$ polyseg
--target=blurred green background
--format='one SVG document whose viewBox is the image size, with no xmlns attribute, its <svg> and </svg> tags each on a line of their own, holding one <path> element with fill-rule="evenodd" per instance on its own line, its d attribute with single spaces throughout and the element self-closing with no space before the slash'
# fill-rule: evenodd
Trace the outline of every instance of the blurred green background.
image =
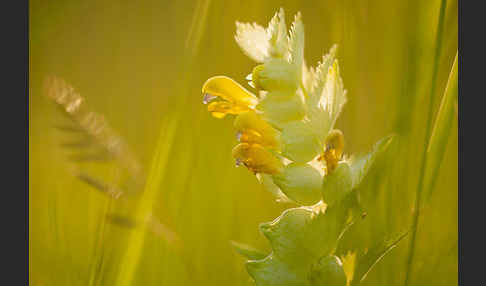
<svg viewBox="0 0 486 286">
<path fill-rule="evenodd" d="M 31 0 L 30 6 L 29 184 L 29 270 L 31 285 L 250 285 L 243 259 L 232 248 L 229 241 L 236 240 L 269 250 L 269 246 L 258 230 L 259 223 L 272 220 L 290 205 L 276 203 L 246 168 L 236 168 L 230 152 L 236 141 L 231 119 L 213 119 L 202 104 L 201 87 L 207 78 L 216 75 L 227 75 L 242 83 L 255 64 L 241 52 L 234 39 L 235 21 L 256 22 L 265 26 L 280 6 L 285 9 L 289 26 L 296 11 L 301 11 L 305 28 L 305 58 L 308 65 L 314 66 L 335 42 L 339 45 L 338 55 L 345 87 L 348 91 L 348 102 L 336 126 L 345 133 L 346 153 L 366 152 L 380 138 L 391 133 L 399 135 L 387 157 L 380 160 L 361 187 L 360 196 L 368 216 L 352 230 L 347 242 L 364 248 L 388 234 L 408 228 L 411 224 L 424 143 L 429 105 L 436 114 L 457 49 L 457 1 L 447 0 L 442 39 L 436 39 L 441 1 L 208 1 L 56 1 Z M 183 251 L 176 248 L 159 235 L 139 228 L 134 229 L 107 222 L 106 213 L 115 212 L 130 217 L 138 213 L 136 202 L 120 204 L 73 177 L 70 171 L 73 167 L 60 143 L 64 142 L 66 135 L 53 127 L 64 120 L 53 103 L 43 93 L 43 82 L 48 75 L 56 75 L 66 80 L 85 98 L 92 109 L 102 114 L 136 154 L 147 173 L 157 152 L 165 159 L 156 173 L 159 182 L 152 189 L 154 197 L 145 202 L 157 218 L 179 235 Z M 418 225 L 410 285 L 457 285 L 457 170 L 457 119 L 455 121 L 433 193 L 423 208 Z M 410 235 L 371 271 L 363 285 L 404 285 Z M 120 176 L 116 164 L 84 163 L 82 167 L 106 181 L 117 182 Z M 431 92 L 436 45 L 439 52 L 436 88 Z M 135 236 L 140 244 L 133 244 Z"/>
</svg>

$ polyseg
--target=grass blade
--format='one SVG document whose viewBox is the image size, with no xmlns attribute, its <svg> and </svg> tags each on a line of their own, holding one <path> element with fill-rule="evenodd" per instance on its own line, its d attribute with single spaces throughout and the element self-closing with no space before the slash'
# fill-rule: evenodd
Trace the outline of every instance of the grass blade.
<svg viewBox="0 0 486 286">
<path fill-rule="evenodd" d="M 457 102 L 458 94 L 458 54 L 456 53 L 455 59 L 453 65 L 441 103 L 429 142 L 426 156 L 427 156 L 424 183 L 424 195 L 423 202 L 428 200 L 433 192 L 447 145 L 449 136 L 452 132 L 454 120 L 457 119 L 455 112 L 455 106 Z"/>
</svg>

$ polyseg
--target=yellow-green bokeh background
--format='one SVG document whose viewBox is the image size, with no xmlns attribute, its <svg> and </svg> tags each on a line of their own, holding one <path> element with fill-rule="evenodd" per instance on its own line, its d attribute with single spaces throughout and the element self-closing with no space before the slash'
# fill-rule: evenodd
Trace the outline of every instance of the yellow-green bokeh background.
<svg viewBox="0 0 486 286">
<path fill-rule="evenodd" d="M 225 74 L 242 83 L 255 64 L 242 53 L 234 40 L 235 20 L 266 24 L 280 6 L 285 9 L 288 26 L 297 10 L 302 12 L 305 29 L 305 60 L 311 66 L 335 43 L 339 45 L 338 57 L 349 100 L 336 126 L 345 133 L 347 153 L 365 152 L 379 138 L 396 132 L 398 143 L 372 172 L 361 188 L 361 197 L 368 215 L 351 239 L 361 245 L 367 245 L 389 233 L 410 227 L 425 135 L 441 1 L 223 1 L 219 0 L 169 1 L 34 1 L 30 3 L 29 192 L 29 271 L 31 285 L 115 285 L 120 282 L 120 266 L 133 263 L 132 285 L 246 285 L 250 283 L 243 260 L 231 247 L 229 240 L 245 242 L 263 249 L 269 249 L 267 242 L 258 230 L 258 223 L 272 220 L 290 205 L 278 205 L 245 168 L 234 168 L 231 150 L 236 142 L 231 119 L 219 120 L 211 117 L 201 102 L 201 85 L 210 76 Z M 130 246 L 130 230 L 104 222 L 106 212 L 117 208 L 109 199 L 72 177 L 65 151 L 59 147 L 64 135 L 53 127 L 61 118 L 53 104 L 42 93 L 42 81 L 51 74 L 64 78 L 82 94 L 93 109 L 103 114 L 139 157 L 147 171 L 158 147 L 168 154 L 166 166 L 160 172 L 161 184 L 152 203 L 154 214 L 180 235 L 186 250 L 183 255 L 175 251 L 161 238 L 149 232 L 144 236 L 139 258 L 129 262 L 124 254 Z M 411 285 L 457 285 L 457 122 L 449 139 L 437 184 L 431 198 L 422 211 L 418 229 Z M 440 49 L 433 112 L 437 111 L 457 49 L 457 1 L 448 0 Z M 404 285 L 409 244 L 408 237 L 375 267 L 363 285 Z M 115 168 L 92 165 L 86 167 L 108 181 L 116 180 Z M 175 132 L 173 137 L 162 137 L 162 144 L 157 147 L 160 134 L 170 120 Z M 129 205 L 118 210 L 130 215 L 132 210 Z M 190 261 L 191 269 L 185 268 L 185 261 Z"/>
</svg>

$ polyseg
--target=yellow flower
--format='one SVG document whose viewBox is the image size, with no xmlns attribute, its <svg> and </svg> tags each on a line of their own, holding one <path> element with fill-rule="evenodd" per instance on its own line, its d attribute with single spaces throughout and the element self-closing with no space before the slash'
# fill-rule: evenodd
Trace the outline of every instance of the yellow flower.
<svg viewBox="0 0 486 286">
<path fill-rule="evenodd" d="M 228 114 L 238 114 L 255 108 L 258 103 L 258 98 L 239 84 L 230 78 L 225 76 L 216 76 L 207 80 L 202 87 L 203 99 L 203 103 L 206 104 L 219 97 L 223 100 L 212 102 L 208 105 L 208 110 L 215 118 L 222 118 Z"/>
<path fill-rule="evenodd" d="M 283 165 L 281 161 L 271 152 L 259 144 L 241 143 L 234 147 L 232 152 L 238 166 L 243 163 L 250 171 L 256 173 L 277 174 L 281 172 Z"/>
<path fill-rule="evenodd" d="M 326 143 L 324 153 L 318 159 L 324 159 L 326 163 L 327 171 L 328 174 L 335 170 L 341 157 L 343 153 L 344 147 L 344 137 L 342 132 L 337 129 L 333 129 L 335 130 L 330 131 L 326 139 Z"/>
<path fill-rule="evenodd" d="M 245 143 L 258 144 L 266 148 L 276 150 L 280 150 L 279 132 L 276 130 L 265 121 L 254 111 L 250 109 L 250 111 L 245 112 L 238 115 L 235 120 L 234 125 L 237 132 L 237 138 L 240 142 Z"/>
</svg>

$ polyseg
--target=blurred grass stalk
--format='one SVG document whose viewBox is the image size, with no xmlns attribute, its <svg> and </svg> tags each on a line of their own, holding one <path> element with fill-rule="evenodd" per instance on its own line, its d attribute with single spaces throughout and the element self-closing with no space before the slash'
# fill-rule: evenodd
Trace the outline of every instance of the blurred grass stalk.
<svg viewBox="0 0 486 286">
<path fill-rule="evenodd" d="M 426 159 L 427 146 L 423 150 L 417 189 L 416 190 L 411 229 L 412 233 L 406 267 L 405 286 L 408 286 L 411 275 L 412 266 L 414 255 L 418 223 L 420 214 L 423 185 L 423 181 L 427 158 Z M 433 66 L 432 77 L 431 81 L 429 106 L 427 116 L 425 134 L 425 140 L 428 140 L 430 133 L 430 128 L 431 124 L 434 99 L 438 69 L 442 45 L 442 39 L 446 6 L 448 1 L 442 0 L 441 3 L 439 17 L 437 26 L 437 30 L 435 46 L 435 52 Z"/>
<path fill-rule="evenodd" d="M 458 96 L 458 54 L 457 51 L 447 84 L 435 122 L 431 137 L 428 141 L 426 146 L 417 190 L 415 207 L 412 228 L 412 235 L 409 252 L 405 284 L 408 285 L 411 275 L 411 270 L 413 263 L 418 223 L 420 214 L 420 210 L 430 197 L 437 178 L 448 141 L 449 136 L 452 131 L 454 116 L 455 118 L 455 111 L 454 107 Z"/>
<path fill-rule="evenodd" d="M 454 120 L 456 117 L 455 109 L 458 99 L 458 52 L 456 54 L 452 68 L 450 73 L 445 91 L 434 125 L 427 149 L 426 160 L 423 201 L 427 202 L 433 193 L 444 156 L 450 134 L 451 134 Z"/>
<path fill-rule="evenodd" d="M 171 149 L 177 124 L 172 117 L 168 117 L 167 120 L 162 128 L 157 147 L 155 153 L 151 168 L 149 172 L 144 192 L 136 207 L 135 213 L 135 217 L 145 222 L 149 220 L 152 212 L 153 206 L 157 192 L 160 188 Z M 132 285 L 136 268 L 139 263 L 146 231 L 142 231 L 135 229 L 130 231 L 128 240 L 126 246 L 125 252 L 122 257 L 120 268 L 115 285 Z"/>
</svg>

